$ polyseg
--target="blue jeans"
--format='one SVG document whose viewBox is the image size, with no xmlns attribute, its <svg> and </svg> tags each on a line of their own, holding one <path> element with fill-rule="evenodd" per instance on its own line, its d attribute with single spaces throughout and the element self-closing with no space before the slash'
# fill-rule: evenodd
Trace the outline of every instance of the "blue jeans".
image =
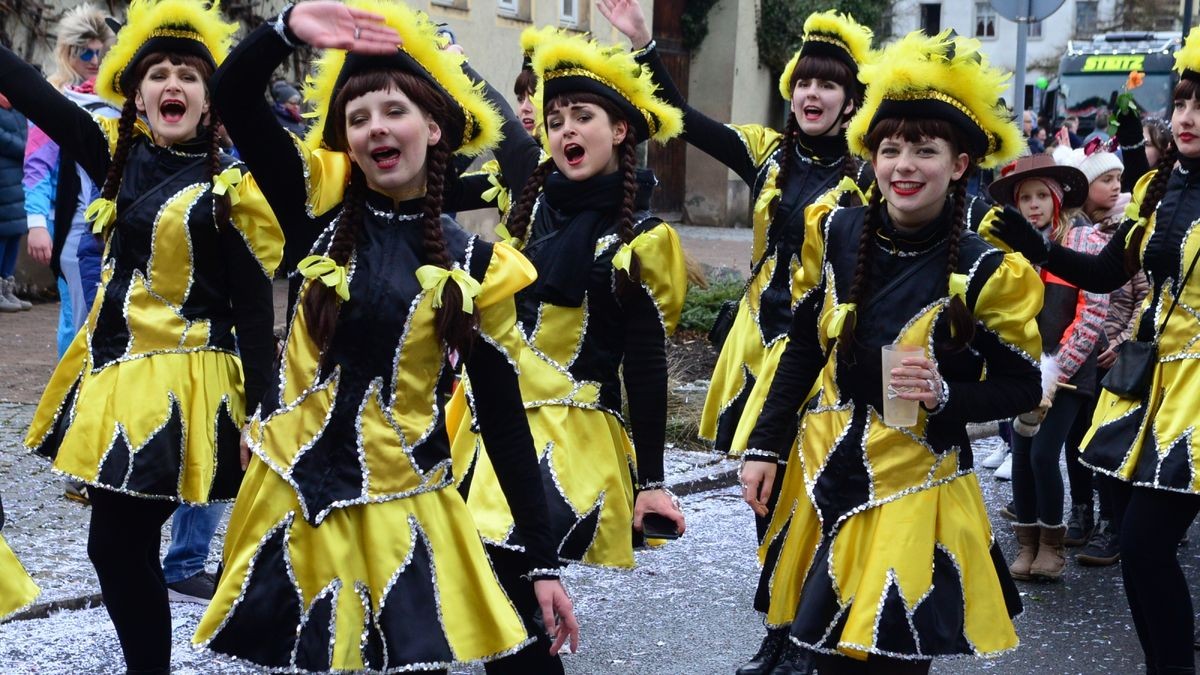
<svg viewBox="0 0 1200 675">
<path fill-rule="evenodd" d="M 225 503 L 217 503 L 204 506 L 182 505 L 174 511 L 171 542 L 167 553 L 163 560 L 163 573 L 168 584 L 179 582 L 203 571 L 208 555 L 211 541 L 225 510 Z"/>
</svg>

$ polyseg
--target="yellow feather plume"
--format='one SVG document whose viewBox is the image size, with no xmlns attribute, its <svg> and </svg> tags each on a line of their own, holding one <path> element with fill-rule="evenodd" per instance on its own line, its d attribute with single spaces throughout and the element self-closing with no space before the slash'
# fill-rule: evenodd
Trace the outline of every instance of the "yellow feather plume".
<svg viewBox="0 0 1200 675">
<path fill-rule="evenodd" d="M 1025 144 L 1021 133 L 999 101 L 1005 92 L 1011 74 L 991 67 L 977 40 L 952 36 L 949 30 L 931 38 L 915 31 L 885 49 L 873 63 L 863 65 L 859 77 L 867 87 L 863 110 L 851 120 L 847 133 L 850 150 L 864 158 L 871 158 L 865 141 L 882 103 L 887 100 L 921 101 L 926 100 L 951 104 L 967 115 L 988 138 L 988 151 L 977 159 L 981 167 L 989 168 L 1001 165 L 1018 156 Z"/>
<path fill-rule="evenodd" d="M 538 89 L 535 95 L 541 97 L 546 78 L 570 70 L 572 75 L 584 73 L 615 91 L 646 117 L 651 131 L 650 138 L 662 144 L 683 132 L 682 111 L 655 96 L 657 88 L 647 67 L 637 62 L 629 51 L 618 45 L 606 46 L 592 40 L 551 27 L 539 29 L 526 29 L 521 36 L 522 47 L 531 50 L 531 61 L 538 78 Z M 535 115 L 539 127 L 544 123 L 542 105 L 535 105 Z"/>
<path fill-rule="evenodd" d="M 120 80 L 126 69 L 134 66 L 131 61 L 145 42 L 170 28 L 187 26 L 197 35 L 211 54 L 218 67 L 229 52 L 232 37 L 238 29 L 238 24 L 224 21 L 219 9 L 219 1 L 215 0 L 209 5 L 198 0 L 133 0 L 129 7 L 125 26 L 120 30 L 115 44 L 102 62 L 96 81 L 96 91 L 98 95 L 122 106 L 126 97 L 120 86 Z"/>
<path fill-rule="evenodd" d="M 463 55 L 442 49 L 442 40 L 437 34 L 437 27 L 426 15 L 397 2 L 385 0 L 350 0 L 345 4 L 383 16 L 386 24 L 395 29 L 401 38 L 401 49 L 421 65 L 434 80 L 451 96 L 467 118 L 465 134 L 455 154 L 467 156 L 477 156 L 497 146 L 502 138 L 501 129 L 503 118 L 485 96 L 483 83 L 475 83 L 462 71 Z M 312 150 L 321 147 L 326 123 L 330 118 L 330 109 L 335 85 L 346 59 L 345 50 L 327 49 L 316 63 L 315 73 L 307 79 L 303 97 L 315 107 L 311 116 L 316 120 L 307 133 L 305 141 Z"/>
<path fill-rule="evenodd" d="M 1174 56 L 1175 60 L 1174 69 L 1182 74 L 1185 70 L 1189 70 L 1200 75 L 1200 27 L 1194 27 L 1188 34 L 1181 49 L 1176 52 Z"/>
<path fill-rule="evenodd" d="M 873 57 L 871 46 L 873 32 L 868 28 L 856 22 L 851 15 L 839 13 L 835 9 L 823 12 L 811 14 L 805 22 L 802 46 L 796 52 L 786 66 L 778 84 L 781 96 L 786 100 L 791 100 L 792 92 L 790 85 L 795 69 L 804 51 L 803 44 L 814 40 L 833 43 L 840 47 L 844 47 L 854 61 L 861 65 L 869 62 Z"/>
</svg>

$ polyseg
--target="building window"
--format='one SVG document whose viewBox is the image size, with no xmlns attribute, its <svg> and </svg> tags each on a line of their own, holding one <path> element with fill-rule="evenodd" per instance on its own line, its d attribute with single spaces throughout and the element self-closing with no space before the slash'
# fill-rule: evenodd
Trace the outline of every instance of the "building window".
<svg viewBox="0 0 1200 675">
<path fill-rule="evenodd" d="M 1097 31 L 1098 17 L 1097 8 L 1098 2 L 1095 0 L 1077 0 L 1075 4 L 1076 14 L 1076 33 L 1075 37 L 1079 39 L 1090 39 Z"/>
<path fill-rule="evenodd" d="M 564 26 L 572 28 L 576 28 L 580 26 L 581 20 L 580 11 L 581 13 L 580 0 L 561 0 L 561 6 L 560 23 Z"/>
<path fill-rule="evenodd" d="M 928 35 L 932 36 L 941 32 L 941 3 L 922 3 L 920 6 L 920 25 L 922 30 Z"/>
<path fill-rule="evenodd" d="M 431 4 L 435 6 L 457 9 L 465 11 L 469 9 L 468 4 L 468 0 L 431 0 Z"/>
<path fill-rule="evenodd" d="M 1042 22 L 1040 21 L 1029 23 L 1028 33 L 1028 37 L 1032 39 L 1040 39 L 1042 36 Z"/>
<path fill-rule="evenodd" d="M 502 17 L 525 21 L 531 21 L 531 17 L 530 0 L 497 0 L 497 13 Z"/>
<path fill-rule="evenodd" d="M 989 2 L 975 2 L 975 37 L 984 38 L 994 38 L 996 35 L 996 22 L 997 16 L 995 11 L 991 6 Z"/>
</svg>

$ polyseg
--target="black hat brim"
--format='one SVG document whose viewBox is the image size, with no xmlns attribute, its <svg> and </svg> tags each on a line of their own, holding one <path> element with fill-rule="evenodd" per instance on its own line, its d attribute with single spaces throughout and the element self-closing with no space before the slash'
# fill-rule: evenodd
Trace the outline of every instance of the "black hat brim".
<svg viewBox="0 0 1200 675">
<path fill-rule="evenodd" d="M 978 123 L 954 105 L 937 99 L 929 98 L 917 99 L 885 99 L 879 106 L 870 124 L 870 128 L 874 128 L 879 121 L 886 119 L 939 119 L 947 122 L 963 131 L 968 143 L 967 151 L 976 159 L 986 156 L 989 151 L 989 139 Z"/>
<path fill-rule="evenodd" d="M 420 63 L 405 51 L 398 49 L 394 54 L 384 55 L 365 55 L 352 52 L 348 53 L 331 92 L 329 102 L 331 109 L 322 132 L 322 139 L 327 147 L 334 148 L 336 140 L 335 130 L 330 123 L 333 119 L 332 107 L 349 78 L 359 73 L 377 70 L 398 70 L 415 75 L 428 83 L 449 102 L 450 106 L 461 111 L 457 101 Z M 445 120 L 438 122 L 451 125 L 451 128 L 442 128 L 442 136 L 449 144 L 451 151 L 456 150 L 461 144 L 464 134 L 461 120 Z M 460 114 L 460 119 L 465 120 L 465 116 Z"/>
<path fill-rule="evenodd" d="M 640 142 L 650 138 L 649 125 L 643 113 L 616 90 L 591 77 L 576 75 L 549 76 L 544 82 L 543 105 L 558 96 L 578 92 L 591 93 L 600 96 L 613 103 L 623 114 L 636 133 L 636 137 Z"/>
<path fill-rule="evenodd" d="M 216 63 L 206 44 L 200 40 L 198 34 L 195 38 L 166 35 L 156 35 L 143 42 L 120 74 L 118 83 L 121 92 L 128 96 L 132 96 L 139 83 L 134 80 L 134 74 L 141 60 L 152 54 L 159 53 L 168 53 L 195 56 L 207 62 L 215 72 Z M 177 30 L 190 32 L 191 28 L 181 28 Z"/>
</svg>

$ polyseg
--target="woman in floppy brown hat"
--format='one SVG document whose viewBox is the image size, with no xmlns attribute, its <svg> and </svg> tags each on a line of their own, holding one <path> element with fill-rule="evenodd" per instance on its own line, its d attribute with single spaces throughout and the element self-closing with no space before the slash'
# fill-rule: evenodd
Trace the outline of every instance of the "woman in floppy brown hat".
<svg viewBox="0 0 1200 675">
<path fill-rule="evenodd" d="M 1022 415 L 1015 421 L 1012 441 L 1014 506 L 1017 519 L 1014 527 L 1020 549 L 1009 570 L 1015 579 L 1060 579 L 1065 562 L 1063 510 L 1064 486 L 1058 466 L 1062 446 L 1077 417 L 1095 390 L 1097 348 L 1108 303 L 1107 295 L 1088 293 L 1044 270 L 1039 273 L 1045 285 L 1043 307 L 1037 318 L 1044 352 L 1042 361 L 1043 405 L 1030 416 Z M 993 198 L 1000 204 L 1016 206 L 1024 217 L 1051 239 L 1073 250 L 1096 254 L 1106 242 L 1093 226 L 1072 227 L 1063 212 L 1083 205 L 1088 195 L 1088 180 L 1084 173 L 1073 166 L 1057 165 L 1047 154 L 1022 158 L 1005 168 L 1002 178 L 988 187 Z M 1074 388 L 1057 391 L 1061 383 L 1068 383 Z M 1038 412 L 1046 415 L 1038 428 Z"/>
</svg>

